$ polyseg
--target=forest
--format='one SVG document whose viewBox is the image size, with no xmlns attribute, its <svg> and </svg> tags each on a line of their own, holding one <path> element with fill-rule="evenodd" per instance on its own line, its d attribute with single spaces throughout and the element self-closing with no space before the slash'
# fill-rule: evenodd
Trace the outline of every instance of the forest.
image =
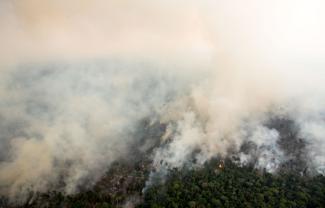
<svg viewBox="0 0 325 208">
<path fill-rule="evenodd" d="M 186 207 L 199 208 L 222 207 L 228 208 L 237 207 L 259 207 L 263 208 L 274 207 L 284 208 L 293 207 L 302 208 L 325 207 L 325 177 L 322 175 L 309 176 L 290 171 L 283 171 L 276 174 L 271 174 L 261 170 L 257 170 L 253 167 L 248 166 L 240 167 L 230 160 L 213 159 L 205 164 L 203 167 L 193 168 L 172 169 L 164 178 L 158 178 L 152 185 L 145 188 L 145 183 L 149 173 L 149 166 L 144 161 L 133 166 L 123 163 L 116 163 L 104 177 L 92 188 L 88 190 L 84 190 L 77 194 L 72 196 L 66 196 L 59 192 L 50 192 L 46 194 L 33 194 L 26 204 L 18 206 L 9 206 L 4 199 L 1 207 L 19 208 L 20 207 L 43 208 L 57 207 L 72 208 L 81 208 L 85 207 L 94 208 L 107 208 L 120 207 L 157 208 L 170 207 L 177 208 Z"/>
</svg>

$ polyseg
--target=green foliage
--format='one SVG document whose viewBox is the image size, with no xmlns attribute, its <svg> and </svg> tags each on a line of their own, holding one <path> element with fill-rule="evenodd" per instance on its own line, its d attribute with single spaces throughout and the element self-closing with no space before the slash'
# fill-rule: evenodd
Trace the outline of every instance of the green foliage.
<svg viewBox="0 0 325 208">
<path fill-rule="evenodd" d="M 165 183 L 161 184 L 157 184 L 149 188 L 144 195 L 142 193 L 148 173 L 148 168 L 136 169 L 131 169 L 118 164 L 91 190 L 82 192 L 76 195 L 70 196 L 65 196 L 59 192 L 48 193 L 40 196 L 40 198 L 33 203 L 23 207 L 48 208 L 54 207 L 77 208 L 106 208 L 123 207 L 128 199 L 132 196 L 137 196 L 138 202 L 136 203 L 139 208 L 181 208 L 185 207 L 194 208 L 232 208 L 236 207 L 255 208 L 304 208 L 325 207 L 325 176 L 320 176 L 312 177 L 302 176 L 292 173 L 286 173 L 274 175 L 267 173 L 262 173 L 249 167 L 239 167 L 229 161 L 223 162 L 222 168 L 219 167 L 220 161 L 216 160 L 212 160 L 203 167 L 199 169 L 180 169 L 182 170 L 173 169 L 167 177 Z M 0 202 L 0 207 L 10 207 L 8 206 L 1 206 Z"/>
<path fill-rule="evenodd" d="M 266 173 L 261 173 L 253 169 L 246 167 L 237 167 L 228 161 L 224 169 L 218 169 L 218 161 L 212 161 L 203 168 L 198 170 L 174 170 L 170 173 L 168 181 L 164 184 L 160 184 L 149 188 L 146 194 L 144 204 L 139 207 L 153 207 L 152 205 L 163 207 L 223 207 L 227 208 L 240 207 L 258 207 L 262 208 L 275 207 L 282 207 L 284 208 L 295 207 L 299 208 L 304 207 L 325 207 L 325 178 L 322 176 L 311 178 L 291 173 L 273 175 Z"/>
</svg>

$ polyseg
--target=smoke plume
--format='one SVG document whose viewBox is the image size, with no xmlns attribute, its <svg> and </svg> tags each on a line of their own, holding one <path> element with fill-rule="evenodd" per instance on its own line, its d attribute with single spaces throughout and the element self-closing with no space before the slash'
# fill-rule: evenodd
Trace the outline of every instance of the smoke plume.
<svg viewBox="0 0 325 208">
<path fill-rule="evenodd" d="M 23 200 L 28 193 L 58 190 L 71 195 L 83 187 L 91 187 L 109 168 L 112 163 L 121 159 L 133 158 L 135 149 L 149 156 L 153 162 L 153 170 L 148 185 L 156 173 L 162 174 L 172 168 L 200 166 L 213 157 L 231 157 L 240 165 L 253 164 L 256 168 L 274 172 L 289 166 L 303 172 L 306 168 L 312 173 L 324 174 L 325 168 L 325 62 L 324 3 L 320 0 L 279 1 L 251 0 L 243 2 L 238 0 L 170 1 L 92 0 L 55 1 L 49 0 L 5 0 L 0 3 L 0 194 L 16 200 Z M 152 128 L 155 132 L 142 140 L 143 121 L 147 121 L 146 128 Z"/>
</svg>

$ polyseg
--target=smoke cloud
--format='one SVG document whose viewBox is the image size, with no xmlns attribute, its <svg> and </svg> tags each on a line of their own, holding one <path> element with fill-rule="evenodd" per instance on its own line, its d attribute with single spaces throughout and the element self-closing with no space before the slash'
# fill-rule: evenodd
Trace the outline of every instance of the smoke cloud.
<svg viewBox="0 0 325 208">
<path fill-rule="evenodd" d="M 164 173 L 170 168 L 188 166 L 198 166 L 216 156 L 235 158 L 239 165 L 253 164 L 257 168 L 276 173 L 282 167 L 297 161 L 314 173 L 325 173 L 325 128 L 324 124 L 325 102 L 325 57 L 324 4 L 321 0 L 247 1 L 232 0 L 228 1 L 166 1 L 94 0 L 53 1 L 29 0 L 0 1 L 0 189 L 0 194 L 16 200 L 23 200 L 29 192 L 45 192 L 49 190 L 58 190 L 68 194 L 76 193 L 80 187 L 91 187 L 107 170 L 113 162 L 131 157 L 134 148 L 145 153 L 153 148 L 150 154 L 154 169 L 148 181 L 150 185 L 153 175 Z M 162 135 L 142 141 L 139 135 L 144 120 L 148 121 L 149 128 L 157 124 L 166 126 Z"/>
</svg>

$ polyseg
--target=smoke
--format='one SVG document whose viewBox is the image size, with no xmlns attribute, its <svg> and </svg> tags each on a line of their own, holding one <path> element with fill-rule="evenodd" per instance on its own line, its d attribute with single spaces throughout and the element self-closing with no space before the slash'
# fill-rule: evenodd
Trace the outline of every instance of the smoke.
<svg viewBox="0 0 325 208">
<path fill-rule="evenodd" d="M 8 80 L 3 80 L 6 95 L 2 95 L 1 112 L 2 135 L 1 139 L 3 148 L 0 175 L 1 187 L 11 195 L 18 192 L 39 191 L 46 191 L 48 187 L 55 188 L 58 182 L 62 183 L 65 193 L 74 193 L 79 185 L 91 185 L 105 172 L 111 163 L 128 154 L 129 148 L 134 142 L 137 124 L 144 118 L 156 118 L 158 111 L 167 100 L 172 98 L 178 93 L 170 90 L 183 88 L 181 82 L 173 83 L 173 78 L 162 76 L 158 77 L 145 69 L 151 67 L 139 64 L 132 63 L 132 71 L 128 70 L 130 66 L 116 62 L 109 61 L 108 63 L 99 63 L 70 65 L 59 64 L 34 66 L 30 69 L 25 66 L 21 69 L 11 71 Z"/>
<path fill-rule="evenodd" d="M 155 171 L 150 174 L 149 185 L 156 174 L 164 174 L 170 167 L 197 166 L 216 156 L 235 158 L 240 165 L 253 164 L 257 168 L 273 172 L 297 162 L 317 173 L 325 173 L 325 130 L 324 125 L 325 77 L 324 64 L 325 46 L 323 21 L 325 4 L 321 0 L 251 1 L 185 1 L 103 1 L 99 0 L 49 1 L 32 0 L 10 1 L 0 1 L 0 119 L 0 194 L 22 201 L 29 192 L 45 192 L 49 190 L 58 190 L 69 194 L 74 193 L 82 187 L 91 187 L 107 170 L 113 162 L 134 157 L 134 148 L 146 154 L 149 149 Z M 148 136 L 144 142 L 141 133 L 144 119 L 149 121 L 147 127 L 154 129 L 155 125 L 165 126 L 164 131 Z"/>
</svg>

